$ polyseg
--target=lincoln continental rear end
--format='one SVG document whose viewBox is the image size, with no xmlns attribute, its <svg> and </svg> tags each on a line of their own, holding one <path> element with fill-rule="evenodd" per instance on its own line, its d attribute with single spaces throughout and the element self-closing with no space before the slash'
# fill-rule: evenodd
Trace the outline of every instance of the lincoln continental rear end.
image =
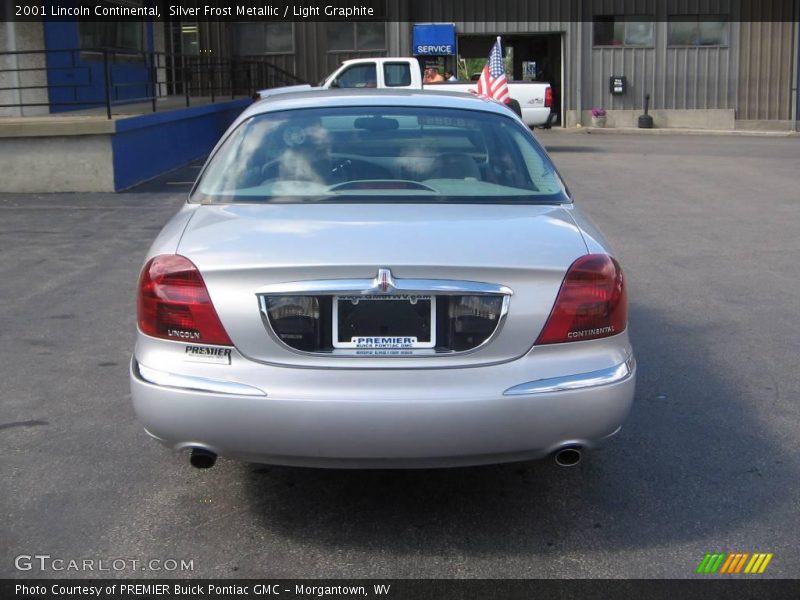
<svg viewBox="0 0 800 600">
<path fill-rule="evenodd" d="M 131 367 L 132 396 L 137 415 L 150 435 L 175 450 L 189 449 L 194 466 L 211 467 L 218 456 L 261 463 L 324 467 L 418 467 L 472 465 L 533 459 L 552 454 L 561 465 L 576 465 L 583 451 L 616 434 L 628 413 L 634 395 L 635 363 L 627 332 L 627 286 L 623 271 L 603 237 L 577 209 L 547 154 L 520 120 L 502 104 L 461 95 L 371 91 L 290 93 L 254 104 L 231 126 L 205 165 L 187 201 L 154 241 L 142 269 L 137 290 L 138 336 Z"/>
</svg>

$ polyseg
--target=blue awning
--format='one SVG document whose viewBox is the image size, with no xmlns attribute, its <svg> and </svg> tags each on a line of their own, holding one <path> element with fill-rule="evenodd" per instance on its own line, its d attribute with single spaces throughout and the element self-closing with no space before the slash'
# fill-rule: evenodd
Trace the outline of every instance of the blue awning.
<svg viewBox="0 0 800 600">
<path fill-rule="evenodd" d="M 444 56 L 456 54 L 456 40 L 455 25 L 451 23 L 433 23 L 429 24 L 414 24 L 412 34 L 412 53 L 416 56 Z"/>
</svg>

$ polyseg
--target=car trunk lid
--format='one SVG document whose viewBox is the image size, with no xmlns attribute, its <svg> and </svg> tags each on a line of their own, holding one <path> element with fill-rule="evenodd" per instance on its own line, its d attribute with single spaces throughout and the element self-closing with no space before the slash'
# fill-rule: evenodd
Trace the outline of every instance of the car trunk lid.
<svg viewBox="0 0 800 600">
<path fill-rule="evenodd" d="M 581 234 L 568 213 L 569 208 L 558 205 L 418 203 L 412 204 L 364 203 L 284 203 L 213 205 L 201 206 L 185 231 L 177 250 L 200 269 L 223 325 L 240 352 L 253 360 L 297 366 L 390 367 L 439 367 L 500 362 L 520 356 L 529 350 L 547 319 L 565 273 L 574 260 L 587 253 Z M 341 348 L 329 353 L 310 354 L 293 350 L 277 338 L 263 317 L 263 294 L 281 284 L 308 282 L 311 290 L 320 282 L 375 282 L 383 269 L 400 288 L 408 281 L 441 281 L 479 283 L 508 289 L 507 314 L 494 337 L 474 351 L 443 354 L 432 351 L 407 353 L 403 356 L 355 355 Z"/>
</svg>

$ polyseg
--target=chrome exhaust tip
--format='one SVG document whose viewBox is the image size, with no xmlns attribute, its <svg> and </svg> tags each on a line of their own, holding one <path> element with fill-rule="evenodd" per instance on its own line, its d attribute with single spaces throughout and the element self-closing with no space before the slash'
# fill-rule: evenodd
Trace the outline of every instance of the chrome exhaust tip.
<svg viewBox="0 0 800 600">
<path fill-rule="evenodd" d="M 572 467 L 578 465 L 582 458 L 582 450 L 578 447 L 567 447 L 559 450 L 555 452 L 554 457 L 555 462 L 558 466 L 565 467 Z"/>
<path fill-rule="evenodd" d="M 217 454 L 203 448 L 193 448 L 191 451 L 190 460 L 190 464 L 197 469 L 207 469 L 213 467 L 217 459 Z"/>
</svg>

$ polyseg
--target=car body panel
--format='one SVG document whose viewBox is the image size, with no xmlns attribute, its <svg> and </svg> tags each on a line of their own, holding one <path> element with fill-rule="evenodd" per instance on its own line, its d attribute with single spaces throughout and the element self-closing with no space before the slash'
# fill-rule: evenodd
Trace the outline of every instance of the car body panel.
<svg viewBox="0 0 800 600">
<path fill-rule="evenodd" d="M 206 365 L 181 362 L 182 352 L 165 351 L 163 345 L 183 344 L 142 338 L 135 354 L 142 364 L 155 364 L 163 371 L 176 370 L 216 379 L 231 378 L 263 391 L 263 396 L 209 393 L 152 385 L 132 373 L 132 393 L 136 412 L 149 433 L 173 449 L 201 447 L 223 456 L 256 462 L 317 467 L 441 467 L 532 459 L 544 456 L 558 448 L 572 446 L 590 447 L 615 433 L 630 409 L 635 387 L 635 371 L 613 384 L 540 394 L 504 396 L 506 385 L 546 379 L 571 371 L 578 375 L 585 369 L 612 367 L 625 362 L 631 356 L 625 333 L 613 338 L 571 344 L 568 353 L 545 347 L 535 348 L 523 358 L 502 364 L 451 371 L 417 369 L 387 370 L 301 369 L 255 364 L 236 352 L 230 365 Z"/>
<path fill-rule="evenodd" d="M 161 254 L 172 254 L 177 252 L 180 240 L 189 222 L 200 207 L 199 205 L 189 203 L 185 203 L 169 220 L 164 226 L 152 244 L 145 260 L 150 258 L 154 252 Z"/>
<path fill-rule="evenodd" d="M 567 212 L 581 233 L 584 239 L 588 253 L 604 253 L 613 254 L 613 248 L 606 237 L 585 213 L 573 205 L 567 208 Z"/>
</svg>

